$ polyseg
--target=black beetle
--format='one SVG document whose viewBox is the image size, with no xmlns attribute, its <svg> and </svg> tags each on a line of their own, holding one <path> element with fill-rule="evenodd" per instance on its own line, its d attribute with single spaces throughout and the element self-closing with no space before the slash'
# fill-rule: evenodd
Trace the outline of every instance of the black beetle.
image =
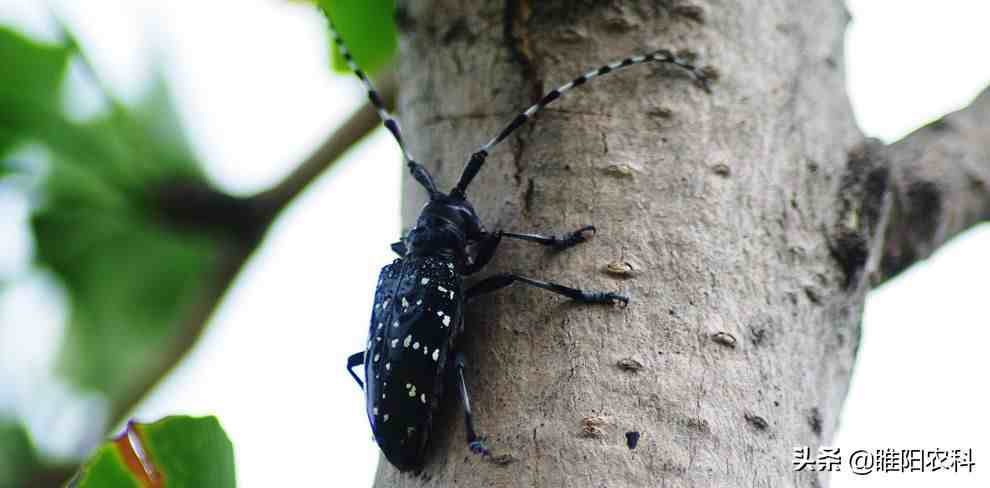
<svg viewBox="0 0 990 488">
<path fill-rule="evenodd" d="M 487 456 L 490 451 L 474 429 L 464 373 L 464 358 L 453 347 L 462 329 L 464 305 L 477 296 L 503 288 L 517 282 L 547 290 L 583 303 L 628 304 L 628 297 L 612 292 L 590 292 L 513 274 L 498 274 L 484 279 L 465 290 L 463 277 L 481 270 L 491 259 L 502 238 L 515 238 L 562 250 L 584 242 L 595 227 L 586 226 L 561 237 L 486 231 L 464 192 L 483 164 L 490 150 L 540 110 L 569 90 L 595 77 L 626 67 L 646 62 L 668 63 L 685 69 L 707 90 L 707 81 L 702 71 L 666 50 L 630 57 L 591 71 L 548 93 L 537 103 L 518 115 L 493 138 L 470 157 L 457 185 L 447 194 L 438 191 L 430 173 L 410 156 L 403 143 L 398 125 L 388 112 L 366 75 L 357 67 L 331 22 L 330 29 L 340 53 L 367 88 L 369 97 L 387 128 L 399 143 L 411 174 L 429 194 L 429 200 L 414 226 L 401 241 L 392 244 L 392 248 L 400 257 L 382 270 L 378 281 L 366 350 L 349 356 L 347 370 L 365 390 L 367 413 L 376 441 L 388 460 L 401 471 L 422 467 L 434 412 L 442 395 L 448 372 L 454 372 L 464 406 L 468 444 L 473 452 Z M 365 383 L 354 373 L 353 368 L 364 364 Z M 447 362 L 454 360 L 455 368 L 449 370 Z"/>
</svg>

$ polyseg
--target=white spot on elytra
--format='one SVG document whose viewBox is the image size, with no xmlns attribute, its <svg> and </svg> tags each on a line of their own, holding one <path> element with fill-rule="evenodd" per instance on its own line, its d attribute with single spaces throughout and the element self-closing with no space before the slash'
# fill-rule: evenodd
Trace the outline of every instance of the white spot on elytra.
<svg viewBox="0 0 990 488">
<path fill-rule="evenodd" d="M 409 397 L 415 397 L 416 395 L 416 387 L 415 385 L 410 389 L 409 393 Z"/>
<path fill-rule="evenodd" d="M 433 352 L 432 357 L 434 361 L 438 361 L 439 355 L 439 348 L 438 348 Z"/>
<path fill-rule="evenodd" d="M 406 383 L 405 388 L 408 389 L 412 386 L 411 383 Z"/>
<path fill-rule="evenodd" d="M 402 296 L 401 301 L 403 308 L 407 308 L 409 307 L 409 303 L 405 297 L 403 297 Z"/>
<path fill-rule="evenodd" d="M 384 414 L 383 418 L 383 422 L 387 422 L 389 420 L 390 416 L 389 414 Z"/>
<path fill-rule="evenodd" d="M 383 328 L 384 324 L 380 322 L 377 326 L 376 330 L 379 330 Z"/>
<path fill-rule="evenodd" d="M 373 359 L 373 362 L 378 362 L 379 358 L 380 358 L 380 354 L 376 353 Z"/>
<path fill-rule="evenodd" d="M 373 415 L 378 415 L 379 411 L 378 407 L 374 407 L 373 410 Z"/>
<path fill-rule="evenodd" d="M 420 299 L 421 300 L 417 300 L 416 305 L 418 306 L 422 304 L 422 300 Z"/>
<path fill-rule="evenodd" d="M 423 285 L 425 285 L 429 283 L 430 279 L 428 278 L 422 278 L 421 283 Z"/>
<path fill-rule="evenodd" d="M 387 298 L 384 302 L 384 303 L 383 307 L 387 308 L 389 306 L 390 300 L 388 299 Z"/>
<path fill-rule="evenodd" d="M 444 316 L 442 320 L 444 326 L 449 326 L 451 321 L 451 317 L 449 316 Z"/>
<path fill-rule="evenodd" d="M 390 371 L 391 367 L 390 369 L 390 362 L 389 362 L 385 364 L 385 369 Z"/>
<path fill-rule="evenodd" d="M 410 333 L 409 335 L 407 335 L 403 342 L 404 347 L 409 347 L 412 341 L 412 337 Z"/>
<path fill-rule="evenodd" d="M 414 350 L 418 350 L 419 346 L 420 348 L 420 344 L 418 341 L 414 343 L 412 347 L 413 347 Z"/>
<path fill-rule="evenodd" d="M 393 322 L 392 326 L 395 328 L 397 328 L 399 325 L 399 321 L 397 320 Z"/>
<path fill-rule="evenodd" d="M 454 264 L 452 263 L 447 263 L 447 267 L 450 269 L 454 269 Z"/>
<path fill-rule="evenodd" d="M 426 396 L 424 392 L 420 397 L 422 403 L 426 404 Z"/>
<path fill-rule="evenodd" d="M 391 341 L 391 347 L 394 348 L 397 346 L 398 340 L 397 338 Z"/>
<path fill-rule="evenodd" d="M 455 295 L 454 291 L 452 289 L 450 292 L 450 299 L 453 300 Z"/>
<path fill-rule="evenodd" d="M 449 291 L 447 288 L 438 285 L 437 289 L 441 292 L 443 293 L 447 293 Z"/>
</svg>

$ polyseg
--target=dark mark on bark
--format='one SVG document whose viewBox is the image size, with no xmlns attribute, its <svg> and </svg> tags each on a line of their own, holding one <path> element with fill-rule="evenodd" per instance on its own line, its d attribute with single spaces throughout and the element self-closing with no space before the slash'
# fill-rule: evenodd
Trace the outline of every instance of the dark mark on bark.
<svg viewBox="0 0 990 488">
<path fill-rule="evenodd" d="M 761 431 L 765 431 L 769 428 L 769 424 L 766 419 L 758 415 L 750 413 L 746 413 L 744 416 L 745 420 L 756 429 Z"/>
<path fill-rule="evenodd" d="M 477 36 L 468 29 L 467 19 L 464 17 L 459 17 L 452 22 L 443 33 L 440 40 L 443 45 L 448 45 L 458 41 L 464 41 L 471 43 Z"/>
<path fill-rule="evenodd" d="M 527 178 L 527 184 L 523 199 L 524 203 L 524 211 L 528 213 L 532 209 L 535 192 L 535 186 L 533 178 Z"/>
<path fill-rule="evenodd" d="M 829 239 L 830 252 L 844 275 L 843 289 L 849 289 L 860 283 L 865 266 L 869 259 L 870 247 L 876 235 L 883 211 L 887 201 L 888 187 L 890 175 L 889 163 L 884 152 L 886 147 L 877 139 L 869 139 L 860 146 L 850 151 L 847 166 L 842 178 L 837 199 L 839 203 L 839 217 Z"/>
<path fill-rule="evenodd" d="M 604 267 L 604 271 L 608 274 L 620 278 L 630 278 L 634 276 L 636 272 L 635 268 L 631 263 L 624 261 L 615 261 L 609 263 Z"/>
<path fill-rule="evenodd" d="M 622 163 L 614 163 L 616 164 L 611 164 L 601 169 L 602 172 L 610 176 L 624 178 L 634 178 L 636 170 L 630 165 Z"/>
<path fill-rule="evenodd" d="M 902 197 L 895 199 L 896 212 L 900 212 L 903 220 L 908 223 L 902 227 L 909 229 L 905 235 L 894 236 L 899 240 L 888 243 L 880 266 L 881 275 L 887 277 L 895 276 L 917 261 L 924 249 L 920 243 L 933 242 L 939 227 L 939 219 L 944 205 L 942 191 L 934 181 L 914 181 L 908 187 Z"/>
<path fill-rule="evenodd" d="M 657 108 L 648 109 L 645 113 L 647 116 L 660 118 L 666 120 L 671 119 L 673 115 L 673 111 L 671 109 L 664 107 L 659 107 Z"/>
<path fill-rule="evenodd" d="M 737 343 L 736 338 L 732 335 L 723 331 L 712 334 L 711 339 L 715 342 L 721 345 L 731 348 L 735 348 Z"/>
<path fill-rule="evenodd" d="M 943 201 L 942 192 L 934 181 L 914 181 L 907 189 L 906 196 L 908 201 L 907 218 L 913 229 L 919 236 L 921 240 L 927 242 L 933 240 L 938 229 L 939 217 L 942 213 Z"/>
<path fill-rule="evenodd" d="M 623 371 L 632 372 L 638 372 L 644 368 L 643 364 L 636 360 L 632 358 L 624 358 L 619 360 L 616 364 L 619 369 Z"/>
<path fill-rule="evenodd" d="M 532 60 L 533 56 L 529 46 L 528 36 L 525 34 L 528 20 L 531 14 L 529 0 L 506 0 L 504 11 L 503 28 L 504 41 L 507 45 L 512 60 L 521 66 L 523 78 L 530 86 L 530 100 L 538 100 L 542 95 L 542 83 L 538 80 Z"/>
<path fill-rule="evenodd" d="M 640 433 L 635 431 L 625 432 L 625 435 L 628 448 L 631 450 L 635 449 L 638 443 L 640 437 Z"/>
<path fill-rule="evenodd" d="M 731 173 L 731 169 L 727 164 L 723 163 L 716 163 L 712 168 L 713 172 L 717 175 L 724 177 L 728 177 Z"/>
<path fill-rule="evenodd" d="M 495 454 L 485 457 L 491 463 L 500 466 L 505 466 L 514 462 L 517 460 L 513 455 L 506 453 L 500 454 Z"/>
<path fill-rule="evenodd" d="M 711 434 L 711 429 L 709 424 L 706 419 L 694 417 L 689 417 L 685 423 L 688 428 L 703 434 Z"/>
<path fill-rule="evenodd" d="M 410 15 L 407 8 L 403 5 L 399 5 L 395 7 L 394 15 L 394 19 L 396 27 L 399 32 L 408 34 L 414 31 L 416 27 L 415 19 Z"/>
<path fill-rule="evenodd" d="M 817 407 L 813 407 L 810 411 L 808 418 L 808 422 L 813 432 L 817 437 L 821 437 L 822 433 L 822 420 L 820 411 Z"/>
<path fill-rule="evenodd" d="M 640 24 L 631 20 L 628 16 L 619 14 L 621 15 L 610 16 L 603 19 L 602 21 L 606 29 L 614 33 L 624 33 L 636 29 Z"/>
<path fill-rule="evenodd" d="M 684 4 L 674 5 L 671 11 L 675 15 L 687 18 L 699 23 L 704 23 L 705 20 L 704 15 L 704 11 L 702 7 L 696 5 Z"/>
<path fill-rule="evenodd" d="M 707 65 L 701 68 L 701 73 L 704 78 L 710 82 L 715 82 L 720 78 L 720 74 L 719 70 L 715 67 L 711 65 Z"/>
<path fill-rule="evenodd" d="M 758 347 L 762 346 L 767 343 L 768 335 L 768 329 L 760 325 L 750 325 L 750 341 L 753 345 Z"/>
<path fill-rule="evenodd" d="M 604 436 L 604 428 L 608 423 L 606 418 L 599 416 L 584 417 L 581 422 L 581 437 L 600 438 Z"/>
<path fill-rule="evenodd" d="M 822 303 L 822 299 L 821 294 L 819 289 L 813 286 L 805 286 L 804 289 L 805 294 L 809 300 L 814 304 L 819 305 Z"/>
<path fill-rule="evenodd" d="M 934 131 L 940 132 L 944 131 L 951 130 L 953 127 L 950 120 L 945 117 L 943 117 L 929 123 L 926 127 Z"/>
</svg>

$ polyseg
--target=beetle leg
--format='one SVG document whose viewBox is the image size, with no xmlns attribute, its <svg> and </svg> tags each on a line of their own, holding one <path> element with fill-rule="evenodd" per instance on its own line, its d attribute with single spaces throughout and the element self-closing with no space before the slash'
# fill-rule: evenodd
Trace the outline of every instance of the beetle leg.
<svg viewBox="0 0 990 488">
<path fill-rule="evenodd" d="M 361 351 L 363 352 L 356 353 L 349 356 L 347 360 L 347 371 L 354 379 L 363 390 L 364 385 L 360 378 L 354 373 L 353 368 L 360 365 L 364 365 L 365 356 L 365 352 Z"/>
<path fill-rule="evenodd" d="M 474 260 L 467 267 L 464 272 L 465 276 L 478 272 L 488 264 L 494 255 L 495 251 L 499 244 L 503 235 L 500 231 L 490 233 L 485 233 L 478 243 Z"/>
<path fill-rule="evenodd" d="M 593 236 L 596 232 L 595 226 L 589 225 L 560 237 L 552 236 L 546 236 L 534 234 L 525 234 L 505 232 L 501 232 L 502 236 L 509 238 L 513 238 L 527 241 L 550 247 L 557 251 L 561 251 L 587 241 L 586 232 L 590 232 Z"/>
<path fill-rule="evenodd" d="M 407 248 L 405 244 L 405 239 L 400 239 L 399 241 L 395 242 L 390 245 L 391 250 L 396 253 L 400 257 L 405 257 L 407 253 Z"/>
<path fill-rule="evenodd" d="M 470 450 L 476 454 L 486 456 L 491 453 L 486 444 L 484 437 L 477 435 L 474 426 L 470 399 L 464 375 L 465 364 L 464 355 L 458 351 L 455 355 L 455 368 L 459 390 L 464 409 L 467 440 Z"/>
<path fill-rule="evenodd" d="M 612 292 L 588 292 L 554 283 L 541 281 L 510 273 L 504 273 L 491 276 L 471 286 L 466 293 L 466 300 L 470 301 L 478 296 L 496 291 L 511 285 L 516 282 L 543 289 L 564 296 L 581 303 L 603 303 L 607 304 L 620 303 L 624 305 L 628 304 L 629 298 L 623 295 Z"/>
<path fill-rule="evenodd" d="M 527 234 L 498 231 L 486 234 L 479 242 L 475 258 L 465 271 L 466 276 L 479 271 L 490 262 L 500 242 L 502 237 L 517 239 L 535 243 L 552 248 L 556 251 L 562 251 L 587 241 L 586 233 L 591 232 L 593 236 L 596 231 L 595 226 L 589 225 L 558 237 L 551 235 Z"/>
</svg>

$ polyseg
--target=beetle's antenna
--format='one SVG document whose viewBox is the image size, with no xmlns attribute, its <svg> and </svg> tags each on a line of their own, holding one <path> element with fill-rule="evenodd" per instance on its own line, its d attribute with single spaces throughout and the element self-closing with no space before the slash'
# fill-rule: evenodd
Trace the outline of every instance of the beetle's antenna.
<svg viewBox="0 0 990 488">
<path fill-rule="evenodd" d="M 376 109 L 385 126 L 394 137 L 400 147 L 409 170 L 415 180 L 429 192 L 431 200 L 440 195 L 430 174 L 427 169 L 413 159 L 404 144 L 398 123 L 387 110 L 379 94 L 370 80 L 366 75 L 357 65 L 335 27 L 328 11 L 324 11 L 329 23 L 329 30 L 340 53 L 350 68 L 357 76 L 365 86 L 370 101 Z"/>
<path fill-rule="evenodd" d="M 463 197 L 468 186 L 479 171 L 492 148 L 504 140 L 509 135 L 531 118 L 539 111 L 560 97 L 569 90 L 583 84 L 593 78 L 634 65 L 649 62 L 657 62 L 671 64 L 687 70 L 706 92 L 710 92 L 708 78 L 702 70 L 684 60 L 677 58 L 670 50 L 659 50 L 649 54 L 630 57 L 601 67 L 597 69 L 586 73 L 544 95 L 539 101 L 518 115 L 495 136 L 477 151 L 471 155 L 457 184 L 451 192 L 452 195 Z"/>
</svg>

